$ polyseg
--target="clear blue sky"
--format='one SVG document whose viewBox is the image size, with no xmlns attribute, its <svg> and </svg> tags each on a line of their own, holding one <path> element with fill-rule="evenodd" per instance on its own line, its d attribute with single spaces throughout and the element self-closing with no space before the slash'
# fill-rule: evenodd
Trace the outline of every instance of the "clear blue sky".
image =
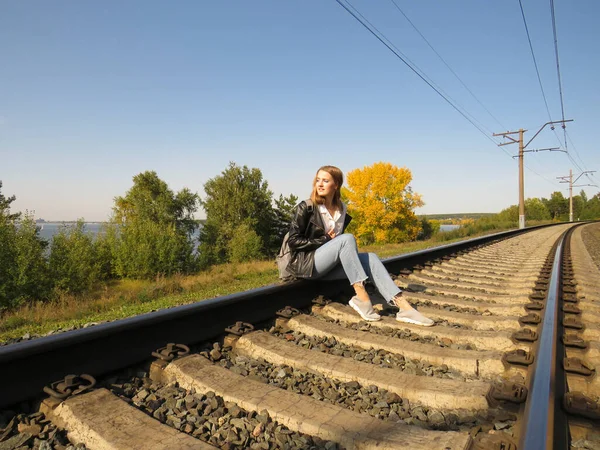
<svg viewBox="0 0 600 450">
<path fill-rule="evenodd" d="M 34 210 L 37 218 L 71 220 L 82 216 L 88 221 L 108 219 L 115 196 L 124 194 L 131 186 L 134 174 L 153 169 L 175 190 L 187 187 L 203 195 L 203 184 L 226 168 L 229 162 L 260 168 L 275 194 L 307 196 L 315 169 L 324 164 L 336 164 L 346 172 L 381 160 L 408 167 L 413 173 L 412 189 L 422 194 L 426 205 L 417 213 L 496 212 L 518 201 L 517 163 L 505 151 L 514 156 L 517 146 L 496 147 L 489 133 L 525 128 L 527 141 L 548 118 L 530 53 L 518 0 L 494 1 L 468 0 L 396 0 L 397 4 L 495 118 L 487 113 L 443 64 L 389 0 L 355 0 L 351 3 L 445 92 L 481 123 L 487 137 L 461 116 L 333 0 L 180 1 L 5 1 L 0 1 L 0 177 L 5 195 L 16 194 L 15 210 Z M 597 0 L 556 0 L 556 18 L 566 118 L 576 119 L 568 125 L 570 154 L 583 170 L 600 170 L 600 158 L 595 136 L 600 120 L 600 59 L 598 55 L 600 4 Z M 552 119 L 561 119 L 549 0 L 522 0 Z M 566 189 L 555 178 L 578 170 L 564 153 L 526 153 L 525 197 L 548 197 L 552 191 Z M 557 147 L 558 139 L 548 128 L 529 147 Z M 582 178 L 579 183 L 600 183 L 600 173 Z M 600 189 L 586 186 L 589 197 Z"/>
</svg>

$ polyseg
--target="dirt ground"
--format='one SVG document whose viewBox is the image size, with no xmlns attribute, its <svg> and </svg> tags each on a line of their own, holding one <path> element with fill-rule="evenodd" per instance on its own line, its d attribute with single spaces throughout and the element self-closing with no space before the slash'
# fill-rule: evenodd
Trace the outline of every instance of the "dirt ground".
<svg viewBox="0 0 600 450">
<path fill-rule="evenodd" d="M 583 226 L 582 237 L 588 251 L 591 256 L 600 270 L 600 223 L 596 223 L 592 224 Z"/>
</svg>

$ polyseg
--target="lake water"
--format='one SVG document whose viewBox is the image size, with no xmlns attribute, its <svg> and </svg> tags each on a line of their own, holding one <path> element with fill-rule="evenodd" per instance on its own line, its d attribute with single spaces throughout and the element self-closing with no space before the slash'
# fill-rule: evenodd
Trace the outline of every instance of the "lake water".
<svg viewBox="0 0 600 450">
<path fill-rule="evenodd" d="M 40 236 L 50 241 L 54 235 L 58 233 L 62 226 L 66 225 L 69 226 L 75 226 L 75 223 L 51 222 L 46 222 L 42 223 L 37 223 L 37 225 L 40 229 Z M 85 232 L 94 236 L 100 232 L 103 224 L 96 222 L 91 222 L 89 223 L 85 223 Z"/>
<path fill-rule="evenodd" d="M 36 224 L 40 227 L 40 236 L 50 241 L 52 238 L 60 229 L 65 223 L 59 222 L 45 222 Z M 90 234 L 94 236 L 100 232 L 103 224 L 96 222 L 85 223 L 85 231 Z M 440 232 L 445 232 L 454 230 L 460 227 L 460 225 L 442 224 L 440 227 Z M 66 225 L 74 226 L 76 224 L 70 223 Z M 197 231 L 194 236 L 196 239 L 197 235 Z"/>
<path fill-rule="evenodd" d="M 440 232 L 445 232 L 454 230 L 460 228 L 460 225 L 446 224 L 441 224 L 440 227 Z"/>
</svg>

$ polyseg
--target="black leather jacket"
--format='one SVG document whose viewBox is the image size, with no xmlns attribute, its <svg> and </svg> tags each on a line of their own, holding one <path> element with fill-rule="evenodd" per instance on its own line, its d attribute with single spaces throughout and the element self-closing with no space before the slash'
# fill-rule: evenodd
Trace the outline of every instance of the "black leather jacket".
<svg viewBox="0 0 600 450">
<path fill-rule="evenodd" d="M 306 202 L 302 201 L 297 207 L 290 226 L 288 243 L 291 250 L 291 259 L 287 269 L 299 278 L 309 278 L 312 276 L 314 267 L 314 253 L 316 249 L 332 239 L 326 232 L 321 216 L 318 210 L 318 205 L 309 208 Z M 342 233 L 351 221 L 351 216 L 346 213 Z"/>
</svg>

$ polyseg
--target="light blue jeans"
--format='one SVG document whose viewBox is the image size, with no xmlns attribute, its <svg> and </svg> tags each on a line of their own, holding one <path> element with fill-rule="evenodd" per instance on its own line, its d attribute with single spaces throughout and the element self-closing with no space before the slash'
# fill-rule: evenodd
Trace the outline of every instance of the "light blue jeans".
<svg viewBox="0 0 600 450">
<path fill-rule="evenodd" d="M 312 279 L 335 280 L 348 278 L 350 285 L 370 279 L 375 285 L 380 294 L 389 304 L 394 305 L 393 298 L 401 292 L 390 277 L 388 272 L 377 255 L 373 253 L 359 253 L 355 239 L 352 234 L 342 234 L 323 245 L 316 250 L 314 256 L 314 267 Z"/>
</svg>

